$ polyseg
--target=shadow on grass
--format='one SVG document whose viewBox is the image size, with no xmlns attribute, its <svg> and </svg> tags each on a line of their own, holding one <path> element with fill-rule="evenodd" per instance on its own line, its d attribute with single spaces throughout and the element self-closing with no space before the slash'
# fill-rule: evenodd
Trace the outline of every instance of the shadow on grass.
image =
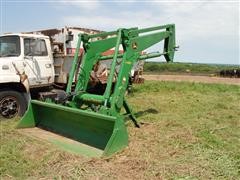
<svg viewBox="0 0 240 180">
<path fill-rule="evenodd" d="M 156 109 L 150 108 L 143 111 L 140 111 L 134 114 L 136 118 L 143 116 L 147 114 L 158 114 L 159 113 Z"/>
</svg>

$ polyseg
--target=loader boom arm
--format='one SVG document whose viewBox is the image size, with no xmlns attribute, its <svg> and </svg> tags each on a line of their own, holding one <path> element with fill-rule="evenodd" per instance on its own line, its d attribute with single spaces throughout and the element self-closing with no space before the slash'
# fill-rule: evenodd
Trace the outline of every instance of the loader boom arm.
<svg viewBox="0 0 240 180">
<path fill-rule="evenodd" d="M 129 74 L 135 62 L 139 60 L 147 59 L 161 56 L 163 55 L 167 62 L 172 62 L 174 57 L 175 47 L 175 27 L 173 24 L 142 29 L 133 28 L 127 29 L 120 29 L 115 31 L 92 35 L 82 34 L 79 35 L 79 39 L 78 46 L 82 42 L 85 52 L 82 61 L 81 69 L 78 77 L 78 81 L 74 90 L 76 94 L 69 106 L 80 107 L 85 104 L 94 104 L 100 106 L 99 112 L 105 114 L 105 113 L 115 115 L 119 114 L 121 109 L 123 106 L 124 96 L 128 83 Z M 105 92 L 102 96 L 87 93 L 87 89 L 90 77 L 90 74 L 95 64 L 100 60 L 112 59 L 111 67 L 107 82 L 107 86 Z M 141 54 L 144 50 L 162 41 L 164 40 L 164 45 L 163 52 L 157 52 L 149 54 Z M 108 56 L 102 56 L 102 53 L 115 47 L 114 55 Z M 112 92 L 113 86 L 113 80 L 117 65 L 120 65 L 117 75 L 116 82 L 114 86 L 114 90 Z M 72 79 L 74 75 L 70 76 L 68 87 L 72 87 Z M 75 74 L 74 70 L 76 69 L 75 64 L 72 65 L 72 74 Z M 119 49 L 121 45 L 123 49 L 123 53 L 119 55 Z M 76 50 L 74 62 L 77 61 L 78 53 Z M 70 92 L 70 88 L 66 91 Z M 119 57 L 122 60 L 119 62 Z M 97 38 L 98 40 L 93 40 Z"/>
</svg>

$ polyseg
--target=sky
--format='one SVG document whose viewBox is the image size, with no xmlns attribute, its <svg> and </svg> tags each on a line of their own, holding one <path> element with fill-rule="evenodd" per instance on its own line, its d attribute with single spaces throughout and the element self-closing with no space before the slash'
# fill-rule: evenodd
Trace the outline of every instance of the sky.
<svg viewBox="0 0 240 180">
<path fill-rule="evenodd" d="M 175 62 L 206 63 L 229 64 L 235 64 L 240 65 L 239 42 L 240 42 L 239 21 L 239 13 L 240 9 L 238 0 L 230 0 L 206 1 L 194 0 L 190 1 L 166 0 L 147 1 L 127 0 L 107 0 L 103 1 L 97 0 L 71 0 L 67 1 L 55 0 L 38 0 L 34 1 L 28 0 L 0 0 L 0 8 L 1 22 L 0 33 L 13 32 L 22 32 L 39 30 L 51 28 L 61 28 L 65 26 L 76 26 L 101 30 L 106 31 L 115 30 L 119 28 L 124 28 L 137 27 L 141 28 L 175 23 L 176 29 L 176 44 L 180 46 L 175 55 Z M 150 50 L 156 51 L 162 47 L 156 46 Z"/>
</svg>

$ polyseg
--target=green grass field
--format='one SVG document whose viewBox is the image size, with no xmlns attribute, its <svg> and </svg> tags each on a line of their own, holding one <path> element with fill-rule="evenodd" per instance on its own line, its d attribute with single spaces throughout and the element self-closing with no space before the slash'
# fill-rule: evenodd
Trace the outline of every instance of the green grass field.
<svg viewBox="0 0 240 180">
<path fill-rule="evenodd" d="M 131 122 L 127 122 L 130 139 L 130 143 L 127 148 L 113 156 L 108 158 L 93 159 L 64 152 L 46 142 L 27 137 L 21 134 L 21 130 L 16 130 L 15 126 L 18 120 L 10 121 L 1 121 L 0 177 L 2 179 L 109 179 L 240 179 L 240 86 L 192 83 L 158 82 L 148 81 L 140 85 L 134 85 L 134 93 L 128 96 L 129 103 L 131 104 L 141 125 L 140 129 L 134 128 Z"/>
<path fill-rule="evenodd" d="M 215 75 L 217 76 L 221 70 L 234 69 L 239 69 L 240 67 L 239 65 L 228 65 L 208 64 L 204 64 L 184 63 L 168 63 L 162 62 L 164 63 L 154 62 L 145 62 L 144 67 L 144 71 L 147 75 L 149 73 L 154 74 L 182 74 L 201 75 Z"/>
</svg>

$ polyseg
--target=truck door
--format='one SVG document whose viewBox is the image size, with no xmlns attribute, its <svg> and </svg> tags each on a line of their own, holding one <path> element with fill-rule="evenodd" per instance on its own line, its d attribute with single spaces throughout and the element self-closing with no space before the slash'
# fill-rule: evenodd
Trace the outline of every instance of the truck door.
<svg viewBox="0 0 240 180">
<path fill-rule="evenodd" d="M 28 38 L 24 38 L 24 51 L 25 59 L 27 63 L 27 70 L 30 75 L 29 80 L 32 85 L 47 85 L 51 83 L 53 83 L 54 79 L 53 63 L 51 58 L 50 52 L 48 52 L 45 39 Z"/>
</svg>

